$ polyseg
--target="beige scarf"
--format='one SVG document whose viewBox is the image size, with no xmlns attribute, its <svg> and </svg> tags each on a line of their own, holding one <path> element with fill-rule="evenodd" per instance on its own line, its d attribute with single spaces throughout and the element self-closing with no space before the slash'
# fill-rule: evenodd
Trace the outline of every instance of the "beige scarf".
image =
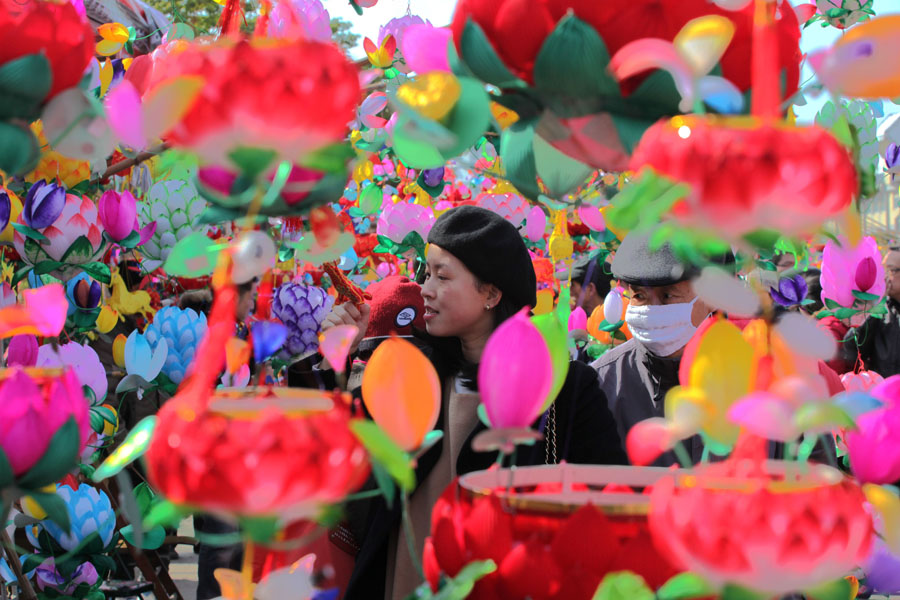
<svg viewBox="0 0 900 600">
<path fill-rule="evenodd" d="M 466 441 L 478 423 L 477 409 L 480 399 L 477 393 L 465 393 L 457 391 L 455 380 L 450 380 L 445 386 L 443 393 L 446 408 L 443 447 L 440 457 L 434 467 L 410 498 L 409 511 L 414 533 L 416 553 L 421 558 L 425 540 L 430 534 L 431 512 L 436 502 L 456 476 L 456 463 Z M 386 600 L 401 600 L 414 591 L 422 582 L 412 563 L 402 529 L 399 525 L 392 533 L 389 541 L 385 593 Z"/>
</svg>

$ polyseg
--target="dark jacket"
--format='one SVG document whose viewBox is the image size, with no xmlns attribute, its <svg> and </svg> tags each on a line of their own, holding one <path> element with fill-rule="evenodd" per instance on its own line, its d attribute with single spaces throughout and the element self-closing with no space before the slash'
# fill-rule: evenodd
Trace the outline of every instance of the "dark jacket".
<svg viewBox="0 0 900 600">
<path fill-rule="evenodd" d="M 616 420 L 620 439 L 627 440 L 628 431 L 638 422 L 654 417 L 664 417 L 665 397 L 668 391 L 679 384 L 680 358 L 664 358 L 654 355 L 634 338 L 617 347 L 608 351 L 591 365 L 598 373 L 602 389 Z M 821 437 L 812 453 L 811 460 L 836 466 L 834 445 L 829 435 Z M 694 465 L 703 459 L 704 447 L 702 439 L 698 434 L 682 442 Z M 670 451 L 663 454 L 654 462 L 652 466 L 669 466 L 679 464 L 675 453 Z M 783 458 L 785 449 L 782 443 L 769 441 L 769 458 L 778 459 Z M 829 384 L 829 393 L 836 393 L 839 389 L 832 389 L 827 366 L 820 362 L 820 373 Z M 711 454 L 710 461 L 722 458 Z M 836 375 L 831 371 L 832 378 L 836 380 Z"/>
<path fill-rule="evenodd" d="M 887 313 L 882 316 L 870 316 L 861 326 L 848 330 L 841 349 L 841 356 L 849 365 L 854 365 L 859 357 L 863 360 L 864 370 L 872 370 L 886 378 L 900 373 L 900 304 L 889 298 L 887 302 Z"/>
<path fill-rule="evenodd" d="M 568 375 L 555 403 L 556 439 L 557 459 L 573 463 L 592 464 L 627 464 L 627 459 L 616 431 L 616 425 L 599 385 L 596 372 L 588 366 L 578 362 L 571 362 Z M 356 566 L 344 598 L 348 600 L 383 598 L 389 539 L 392 531 L 399 525 L 402 516 L 398 501 L 389 509 L 383 498 L 378 497 L 370 505 L 356 561 Z M 473 437 L 487 428 L 480 422 L 472 432 L 457 460 L 456 471 L 460 475 L 488 468 L 496 462 L 497 453 L 476 453 L 469 447 Z M 516 464 L 521 466 L 546 464 L 547 455 L 546 442 L 542 441 L 530 447 L 521 447 L 517 454 Z M 416 482 L 424 481 L 436 464 L 443 450 L 443 443 L 438 443 L 417 460 Z M 327 386 L 333 382 L 331 372 L 318 372 L 313 379 L 295 369 L 289 376 L 289 385 L 319 382 Z M 549 416 L 545 413 L 533 424 L 533 428 L 543 432 Z M 443 430 L 444 412 L 443 408 L 435 429 Z"/>
</svg>

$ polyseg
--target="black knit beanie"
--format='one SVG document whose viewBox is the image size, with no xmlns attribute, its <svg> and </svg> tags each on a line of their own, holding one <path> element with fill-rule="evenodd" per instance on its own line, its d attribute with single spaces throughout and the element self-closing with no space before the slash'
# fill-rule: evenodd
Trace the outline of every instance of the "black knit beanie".
<svg viewBox="0 0 900 600">
<path fill-rule="evenodd" d="M 536 306 L 536 277 L 529 253 L 520 235 L 515 227 L 498 214 L 480 207 L 465 205 L 448 210 L 437 219 L 428 236 L 428 242 L 440 247 L 454 255 L 482 282 L 495 285 L 505 297 L 519 307 Z"/>
</svg>

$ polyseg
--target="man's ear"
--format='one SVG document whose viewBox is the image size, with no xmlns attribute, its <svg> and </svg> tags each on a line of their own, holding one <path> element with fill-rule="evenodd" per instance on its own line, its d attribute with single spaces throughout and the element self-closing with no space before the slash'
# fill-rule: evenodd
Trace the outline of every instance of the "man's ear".
<svg viewBox="0 0 900 600">
<path fill-rule="evenodd" d="M 595 282 L 590 282 L 583 288 L 584 292 L 584 296 L 586 299 L 599 294 Z"/>
</svg>

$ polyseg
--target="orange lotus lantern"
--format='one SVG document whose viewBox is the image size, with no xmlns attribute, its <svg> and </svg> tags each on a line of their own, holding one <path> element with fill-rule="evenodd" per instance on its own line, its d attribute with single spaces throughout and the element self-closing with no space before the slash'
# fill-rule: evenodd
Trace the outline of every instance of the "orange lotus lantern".
<svg viewBox="0 0 900 600">
<path fill-rule="evenodd" d="M 872 548 L 874 532 L 871 518 L 864 508 L 865 496 L 857 484 L 833 468 L 818 464 L 803 464 L 761 460 L 763 440 L 742 438 L 732 458 L 720 463 L 709 463 L 688 472 L 669 475 L 655 484 L 651 495 L 650 528 L 655 542 L 670 560 L 720 586 L 730 582 L 774 596 L 810 589 L 842 577 L 864 562 Z M 756 446 L 750 455 L 744 452 L 750 446 Z"/>
</svg>

